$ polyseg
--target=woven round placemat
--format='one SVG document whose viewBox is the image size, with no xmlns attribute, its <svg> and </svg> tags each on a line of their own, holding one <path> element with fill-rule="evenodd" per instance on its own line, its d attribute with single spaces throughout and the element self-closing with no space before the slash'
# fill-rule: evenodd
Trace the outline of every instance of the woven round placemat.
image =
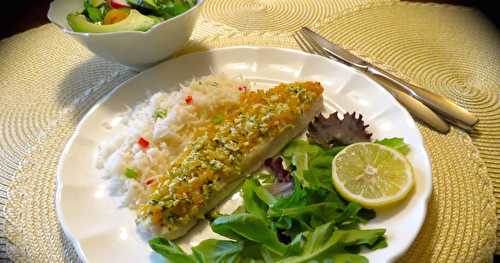
<svg viewBox="0 0 500 263">
<path fill-rule="evenodd" d="M 217 0 L 210 0 L 207 4 L 203 11 L 204 17 L 212 21 L 216 21 L 237 29 L 239 31 L 259 31 L 263 32 L 276 31 L 295 31 L 306 25 L 313 24 L 322 19 L 347 9 L 371 2 L 375 0 L 354 0 L 332 1 L 302 0 L 303 1 L 291 0 L 241 0 L 237 1 Z"/>
<path fill-rule="evenodd" d="M 500 41 L 498 33 L 479 12 L 472 9 L 447 5 L 398 3 L 380 3 L 347 11 L 322 21 L 316 28 L 323 35 L 375 64 L 379 65 L 399 77 L 419 86 L 433 90 L 452 99 L 478 116 L 480 121 L 471 135 L 473 144 L 479 149 L 479 155 L 485 163 L 496 190 L 497 204 L 499 204 L 500 174 Z M 437 158 L 432 158 L 434 170 L 434 195 L 431 201 L 427 222 L 413 246 L 408 253 L 409 259 L 404 262 L 421 262 L 420 258 L 428 258 L 435 262 L 456 262 L 481 261 L 480 252 L 493 249 L 495 238 L 492 233 L 498 225 L 494 211 L 498 214 L 500 210 L 492 198 L 487 177 L 481 172 L 473 173 L 461 171 L 457 162 L 460 159 L 478 159 L 463 153 L 463 144 L 448 144 L 444 141 L 424 130 L 424 137 L 432 140 L 427 145 L 428 150 Z M 469 141 L 467 134 L 460 134 L 461 139 Z"/>
<path fill-rule="evenodd" d="M 440 135 L 419 124 L 433 164 L 433 192 L 426 221 L 416 241 L 401 262 L 482 262 L 490 260 L 495 246 L 495 204 L 487 171 L 493 179 L 500 176 L 499 144 L 500 140 L 498 114 L 499 108 L 499 65 L 498 40 L 477 13 L 469 9 L 439 5 L 398 3 L 385 1 L 381 3 L 356 3 L 344 0 L 334 4 L 327 0 L 316 0 L 318 4 L 307 8 L 337 9 L 333 11 L 323 10 L 315 15 L 328 17 L 310 17 L 299 8 L 313 1 L 288 0 L 302 3 L 274 6 L 282 1 L 243 1 L 237 4 L 213 0 L 207 2 L 189 45 L 178 54 L 232 45 L 262 45 L 297 48 L 290 33 L 298 27 L 297 19 L 262 29 L 263 22 L 252 22 L 244 17 L 236 21 L 231 11 L 250 3 L 250 10 L 270 10 L 256 14 L 252 21 L 274 21 L 264 17 L 277 15 L 286 5 L 286 16 L 295 17 L 302 13 L 303 22 L 376 64 L 411 82 L 449 96 L 478 115 L 482 119 L 471 139 L 462 131 L 454 129 L 447 135 Z M 76 124 L 92 105 L 112 88 L 135 74 L 126 68 L 98 58 L 50 24 L 0 42 L 0 102 L 3 108 L 0 114 L 2 133 L 0 144 L 1 178 L 11 174 L 16 176 L 6 180 L 8 198 L 5 210 L 6 217 L 5 234 L 8 239 L 7 250 L 10 257 L 16 261 L 45 262 L 77 261 L 73 248 L 62 233 L 54 212 L 55 169 L 60 153 Z M 219 11 L 224 4 L 229 9 L 227 13 Z M 342 3 L 349 3 L 346 8 L 337 8 Z"/>
<path fill-rule="evenodd" d="M 77 123 L 88 109 L 101 97 L 117 85 L 136 74 L 125 67 L 104 60 L 95 56 L 85 48 L 72 39 L 67 37 L 54 25 L 48 25 L 24 33 L 0 42 L 0 106 L 0 119 L 1 129 L 0 144 L 1 178 L 8 187 L 6 205 L 2 215 L 6 220 L 3 231 L 7 239 L 4 249 L 13 262 L 53 262 L 76 261 L 77 257 L 72 246 L 62 233 L 55 212 L 54 204 L 55 182 L 55 170 L 60 153 Z"/>
</svg>

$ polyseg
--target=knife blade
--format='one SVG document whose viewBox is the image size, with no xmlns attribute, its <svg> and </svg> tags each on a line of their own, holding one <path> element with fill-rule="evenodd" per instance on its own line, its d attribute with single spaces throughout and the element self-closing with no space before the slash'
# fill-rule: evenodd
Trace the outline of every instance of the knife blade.
<svg viewBox="0 0 500 263">
<path fill-rule="evenodd" d="M 331 42 L 315 32 L 304 26 L 301 30 L 303 32 L 304 36 L 315 42 L 320 47 L 334 57 L 344 62 L 357 68 L 362 71 L 370 73 L 379 77 L 384 78 L 393 83 L 399 88 L 435 111 L 441 115 L 451 123 L 468 130 L 480 120 L 465 109 L 457 105 L 448 99 L 442 96 L 419 87 L 412 85 L 369 63 L 336 44 Z"/>
</svg>

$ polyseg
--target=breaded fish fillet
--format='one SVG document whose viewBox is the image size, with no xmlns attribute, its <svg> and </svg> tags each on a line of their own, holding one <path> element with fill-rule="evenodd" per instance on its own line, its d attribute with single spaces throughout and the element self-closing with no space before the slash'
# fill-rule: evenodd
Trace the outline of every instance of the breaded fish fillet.
<svg viewBox="0 0 500 263">
<path fill-rule="evenodd" d="M 259 168 L 266 159 L 275 155 L 292 139 L 303 132 L 307 125 L 322 108 L 322 86 L 317 82 L 299 82 L 288 84 L 281 84 L 271 89 L 245 92 L 241 94 L 239 107 L 232 111 L 223 113 L 223 118 L 198 129 L 195 133 L 195 140 L 182 153 L 172 165 L 168 172 L 156 181 L 147 203 L 139 208 L 138 224 L 153 233 L 169 239 L 175 239 L 184 235 L 206 213 L 215 207 L 238 187 L 243 178 Z"/>
</svg>

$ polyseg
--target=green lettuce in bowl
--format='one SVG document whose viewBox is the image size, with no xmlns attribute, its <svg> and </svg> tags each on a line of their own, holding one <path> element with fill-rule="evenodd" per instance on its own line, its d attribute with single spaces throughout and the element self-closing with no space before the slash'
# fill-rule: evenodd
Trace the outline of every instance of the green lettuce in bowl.
<svg viewBox="0 0 500 263">
<path fill-rule="evenodd" d="M 169 57 L 176 51 L 183 47 L 190 37 L 204 0 L 83 0 L 56 0 L 51 3 L 48 13 L 49 20 L 60 27 L 66 33 L 70 35 L 98 56 L 140 70 L 155 64 Z"/>
<path fill-rule="evenodd" d="M 83 10 L 80 12 L 72 12 L 67 15 L 67 21 L 72 30 L 79 32 L 99 33 L 125 31 L 146 31 L 155 25 L 179 15 L 187 11 L 191 8 L 196 5 L 196 0 L 96 0 L 84 0 L 83 5 Z"/>
</svg>

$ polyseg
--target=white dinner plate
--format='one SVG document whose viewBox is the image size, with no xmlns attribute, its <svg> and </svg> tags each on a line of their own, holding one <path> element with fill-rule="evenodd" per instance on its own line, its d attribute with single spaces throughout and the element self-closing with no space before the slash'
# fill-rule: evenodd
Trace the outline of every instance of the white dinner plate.
<svg viewBox="0 0 500 263">
<path fill-rule="evenodd" d="M 362 252 L 372 262 L 392 262 L 406 251 L 417 235 L 424 221 L 432 186 L 431 165 L 423 144 L 422 137 L 414 121 L 405 109 L 394 100 L 392 96 L 376 83 L 360 73 L 340 63 L 318 56 L 287 49 L 256 47 L 232 47 L 187 55 L 167 61 L 139 74 L 116 88 L 92 108 L 78 125 L 74 134 L 67 144 L 59 162 L 57 173 L 58 181 L 56 200 L 57 214 L 64 231 L 74 245 L 81 259 L 88 262 L 160 262 L 161 258 L 152 251 L 136 229 L 134 212 L 120 206 L 120 200 L 109 195 L 106 181 L 99 176 L 95 160 L 98 145 L 111 138 L 118 128 L 119 118 L 128 106 L 133 107 L 155 92 L 179 89 L 180 83 L 215 72 L 224 72 L 231 76 L 241 75 L 260 86 L 269 86 L 276 83 L 303 80 L 320 81 L 325 88 L 324 96 L 325 112 L 356 112 L 362 114 L 374 138 L 401 137 L 410 145 L 411 151 L 408 157 L 414 167 L 416 176 L 416 186 L 404 203 L 393 208 L 377 212 L 377 216 L 362 228 L 385 228 L 389 246 L 381 250 Z M 211 235 L 209 225 L 201 223 L 181 243 L 185 247 L 200 241 Z M 230 198 L 230 203 L 239 201 Z"/>
</svg>

